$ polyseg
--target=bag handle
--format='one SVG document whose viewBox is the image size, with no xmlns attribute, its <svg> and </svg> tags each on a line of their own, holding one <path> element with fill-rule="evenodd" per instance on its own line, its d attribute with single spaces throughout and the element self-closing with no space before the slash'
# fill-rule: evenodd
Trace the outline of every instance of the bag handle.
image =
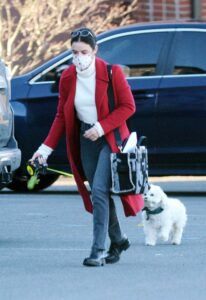
<svg viewBox="0 0 206 300">
<path fill-rule="evenodd" d="M 108 63 L 107 68 L 108 76 L 109 80 L 108 85 L 108 89 L 107 94 L 108 92 L 109 108 L 110 112 L 111 112 L 115 109 L 114 94 L 112 82 L 112 65 L 109 65 Z M 122 142 L 120 133 L 119 128 L 115 128 L 114 131 L 115 138 L 117 146 L 120 148 L 122 147 Z"/>
<path fill-rule="evenodd" d="M 137 147 L 141 146 L 143 142 L 146 146 L 147 144 L 147 137 L 145 136 L 141 136 L 137 143 Z"/>
</svg>

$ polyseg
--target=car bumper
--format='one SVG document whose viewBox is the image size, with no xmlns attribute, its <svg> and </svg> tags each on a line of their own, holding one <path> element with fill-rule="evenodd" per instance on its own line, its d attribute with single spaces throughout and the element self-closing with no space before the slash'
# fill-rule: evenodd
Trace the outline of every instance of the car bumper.
<svg viewBox="0 0 206 300">
<path fill-rule="evenodd" d="M 8 172 L 12 172 L 15 170 L 19 168 L 21 161 L 21 153 L 20 149 L 16 148 L 17 149 L 10 149 L 6 148 L 0 150 L 0 173 L 2 173 L 2 171 L 5 167 L 10 171 Z"/>
</svg>

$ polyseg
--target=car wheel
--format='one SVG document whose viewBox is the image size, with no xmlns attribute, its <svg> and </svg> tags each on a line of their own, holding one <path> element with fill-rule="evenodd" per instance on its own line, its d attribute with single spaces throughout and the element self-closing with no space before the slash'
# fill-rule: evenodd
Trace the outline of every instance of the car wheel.
<svg viewBox="0 0 206 300">
<path fill-rule="evenodd" d="M 8 188 L 14 191 L 21 192 L 30 192 L 27 187 L 27 183 L 29 179 L 29 176 L 25 175 L 16 176 L 18 175 L 14 176 L 12 182 L 7 185 L 7 189 Z M 53 174 L 49 174 L 45 175 L 40 175 L 40 179 L 39 183 L 30 191 L 38 191 L 46 188 L 53 184 L 57 179 L 58 179 L 59 175 Z"/>
<path fill-rule="evenodd" d="M 0 183 L 0 190 L 4 188 L 6 186 Z"/>
</svg>

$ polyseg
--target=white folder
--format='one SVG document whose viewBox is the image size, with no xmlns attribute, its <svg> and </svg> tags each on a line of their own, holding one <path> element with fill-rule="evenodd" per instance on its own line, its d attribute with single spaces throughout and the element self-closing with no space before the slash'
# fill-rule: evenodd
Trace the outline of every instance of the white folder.
<svg viewBox="0 0 206 300">
<path fill-rule="evenodd" d="M 135 149 L 137 145 L 137 136 L 136 132 L 132 132 L 129 137 L 124 147 L 123 148 L 122 152 L 124 153 L 128 153 L 135 152 Z"/>
</svg>

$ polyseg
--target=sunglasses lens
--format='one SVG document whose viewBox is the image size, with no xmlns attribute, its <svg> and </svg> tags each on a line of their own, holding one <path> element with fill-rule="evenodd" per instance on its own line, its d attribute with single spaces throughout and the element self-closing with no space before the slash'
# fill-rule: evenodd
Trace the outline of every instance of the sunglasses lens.
<svg viewBox="0 0 206 300">
<path fill-rule="evenodd" d="M 72 38 L 76 37 L 81 33 L 78 31 L 73 31 L 75 32 L 71 32 L 71 36 Z"/>
<path fill-rule="evenodd" d="M 78 36 L 86 37 L 90 35 L 93 37 L 92 33 L 90 31 L 86 30 L 81 30 L 83 31 L 78 30 L 76 31 L 75 31 L 71 33 L 71 37 L 74 38 Z"/>
<path fill-rule="evenodd" d="M 85 37 L 91 35 L 91 34 L 88 30 L 84 30 L 82 31 L 81 32 L 81 36 Z"/>
</svg>

